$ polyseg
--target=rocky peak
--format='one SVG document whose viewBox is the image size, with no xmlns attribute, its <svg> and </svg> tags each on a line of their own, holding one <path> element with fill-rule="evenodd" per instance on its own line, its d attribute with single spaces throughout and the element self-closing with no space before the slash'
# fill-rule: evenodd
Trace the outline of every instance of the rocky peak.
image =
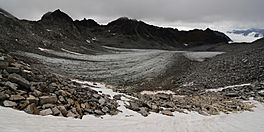
<svg viewBox="0 0 264 132">
<path fill-rule="evenodd" d="M 107 26 L 111 26 L 124 25 L 124 24 L 127 25 L 131 25 L 139 23 L 144 23 L 135 19 L 131 19 L 127 17 L 121 17 L 107 24 Z"/>
<path fill-rule="evenodd" d="M 48 22 L 71 22 L 73 21 L 71 17 L 65 13 L 61 11 L 58 9 L 53 12 L 49 12 L 43 15 L 41 19 L 41 21 Z"/>
<path fill-rule="evenodd" d="M 100 26 L 97 22 L 92 19 L 85 19 L 85 18 L 82 20 L 75 20 L 74 23 L 79 26 L 90 27 L 99 27 Z"/>
</svg>

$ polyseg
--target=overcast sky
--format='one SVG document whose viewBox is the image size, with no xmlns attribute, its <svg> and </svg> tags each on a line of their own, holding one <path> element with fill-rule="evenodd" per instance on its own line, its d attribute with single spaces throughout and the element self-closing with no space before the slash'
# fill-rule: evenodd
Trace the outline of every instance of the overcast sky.
<svg viewBox="0 0 264 132">
<path fill-rule="evenodd" d="M 4 9 L 20 19 L 39 20 L 44 13 L 49 11 L 53 11 L 56 9 L 60 9 L 71 16 L 73 19 L 92 18 L 101 24 L 105 24 L 110 21 L 119 17 L 125 16 L 146 21 L 148 23 L 163 26 L 172 26 L 181 29 L 204 28 L 208 27 L 219 30 L 224 30 L 234 28 L 252 28 L 250 27 L 264 28 L 264 0 L 0 0 L 0 7 Z"/>
</svg>

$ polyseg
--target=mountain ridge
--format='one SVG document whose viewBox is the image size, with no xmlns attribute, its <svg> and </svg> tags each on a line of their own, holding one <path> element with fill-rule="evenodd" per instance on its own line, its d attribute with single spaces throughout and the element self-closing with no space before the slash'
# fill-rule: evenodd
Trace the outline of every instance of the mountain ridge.
<svg viewBox="0 0 264 132">
<path fill-rule="evenodd" d="M 124 17 L 115 20 L 110 22 L 106 25 L 101 25 L 92 19 L 74 20 L 67 14 L 59 9 L 52 12 L 49 12 L 43 15 L 40 20 L 36 21 L 21 20 L 17 20 L 16 23 L 19 23 L 22 27 L 16 32 L 12 32 L 12 29 L 7 29 L 8 31 L 1 34 L 5 40 L 10 41 L 7 32 L 15 35 L 18 40 L 29 38 L 23 41 L 31 41 L 26 43 L 19 41 L 23 45 L 30 45 L 37 46 L 35 45 L 53 46 L 53 48 L 58 48 L 67 46 L 69 47 L 73 46 L 77 48 L 79 46 L 83 46 L 92 48 L 86 45 L 92 45 L 93 48 L 103 46 L 107 46 L 127 48 L 160 49 L 181 49 L 207 44 L 228 43 L 231 39 L 223 33 L 209 29 L 203 30 L 180 31 L 174 28 L 165 28 L 151 25 L 139 20 L 131 19 Z M 13 26 L 7 23 L 1 28 L 7 28 Z M 22 36 L 18 34 L 23 32 L 28 32 Z M 33 34 L 34 38 L 31 38 Z"/>
</svg>

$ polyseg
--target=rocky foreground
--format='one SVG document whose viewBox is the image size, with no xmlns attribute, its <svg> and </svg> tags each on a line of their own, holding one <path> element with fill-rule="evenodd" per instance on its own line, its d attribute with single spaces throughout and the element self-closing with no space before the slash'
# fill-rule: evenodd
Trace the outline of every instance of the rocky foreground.
<svg viewBox="0 0 264 132">
<path fill-rule="evenodd" d="M 257 82 L 243 86 L 237 86 L 226 88 L 219 90 L 200 90 L 189 94 L 181 95 L 174 93 L 143 94 L 136 92 L 116 95 L 112 98 L 108 95 L 96 91 L 88 87 L 84 87 L 80 84 L 73 81 L 68 78 L 56 74 L 52 74 L 48 72 L 34 68 L 15 57 L 12 57 L 3 50 L 1 50 L 0 65 L 1 72 L 0 77 L 1 80 L 0 85 L 0 103 L 2 106 L 16 108 L 14 109 L 22 110 L 29 114 L 62 116 L 67 117 L 81 118 L 85 115 L 90 114 L 97 116 L 106 115 L 104 114 L 115 115 L 122 111 L 118 110 L 119 105 L 117 100 L 122 100 L 122 96 L 129 99 L 125 105 L 126 108 L 137 112 L 144 116 L 148 116 L 152 112 L 158 113 L 169 116 L 173 116 L 173 112 L 187 113 L 187 111 L 195 111 L 203 115 L 216 115 L 222 112 L 226 114 L 239 111 L 251 111 L 254 105 L 247 101 L 253 97 L 253 99 L 263 102 L 264 92 L 264 82 Z M 129 98 L 126 94 L 132 95 Z"/>
<path fill-rule="evenodd" d="M 115 115 L 119 112 L 117 102 L 114 100 L 109 98 L 109 96 L 103 94 L 99 94 L 98 92 L 88 88 L 84 87 L 77 83 L 72 82 L 71 80 L 58 75 L 44 72 L 33 68 L 21 61 L 17 60 L 11 56 L 5 53 L 5 51 L 1 50 L 0 55 L 0 103 L 2 106 L 16 108 L 14 109 L 22 110 L 29 114 L 46 115 L 62 116 L 67 117 L 82 118 L 82 116 L 88 114 L 92 114 L 97 116 L 106 114 Z"/>
</svg>

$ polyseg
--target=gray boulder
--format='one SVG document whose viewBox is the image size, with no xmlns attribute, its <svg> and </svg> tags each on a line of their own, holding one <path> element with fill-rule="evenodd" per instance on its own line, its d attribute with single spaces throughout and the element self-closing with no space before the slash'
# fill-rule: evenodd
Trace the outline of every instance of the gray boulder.
<svg viewBox="0 0 264 132">
<path fill-rule="evenodd" d="M 39 98 L 40 102 L 40 105 L 46 104 L 50 103 L 48 104 L 54 104 L 58 101 L 56 96 L 54 95 L 52 96 L 42 96 Z"/>
<path fill-rule="evenodd" d="M 161 114 L 169 116 L 173 116 L 173 113 L 171 111 L 167 110 L 163 110 L 162 112 L 161 110 Z"/>
<path fill-rule="evenodd" d="M 258 92 L 259 95 L 263 97 L 264 97 L 264 90 L 262 90 Z"/>
<path fill-rule="evenodd" d="M 1 101 L 5 100 L 9 98 L 9 95 L 7 94 L 3 94 L 5 93 L 0 92 L 0 101 Z"/>
<path fill-rule="evenodd" d="M 70 117 L 77 118 L 78 116 L 79 115 L 72 113 L 74 112 L 69 111 L 66 116 L 66 117 Z"/>
<path fill-rule="evenodd" d="M 0 69 L 6 69 L 8 67 L 9 63 L 5 61 L 0 60 Z"/>
<path fill-rule="evenodd" d="M 56 107 L 55 107 L 51 109 L 53 113 L 53 115 L 60 115 L 61 114 L 60 110 Z"/>
<path fill-rule="evenodd" d="M 41 107 L 44 109 L 52 108 L 56 106 L 53 104 L 45 104 Z"/>
<path fill-rule="evenodd" d="M 113 98 L 117 100 L 121 100 L 122 95 L 120 94 L 116 95 L 114 95 Z"/>
<path fill-rule="evenodd" d="M 40 113 L 39 114 L 43 116 L 52 115 L 53 113 L 51 109 L 49 109 L 51 108 L 40 111 Z"/>
<path fill-rule="evenodd" d="M 6 82 L 2 84 L 4 84 L 4 85 L 15 91 L 16 90 L 17 90 L 18 85 L 15 83 L 13 83 L 9 81 Z"/>
<path fill-rule="evenodd" d="M 95 110 L 94 113 L 98 115 L 105 115 L 103 114 L 105 113 L 100 110 Z"/>
<path fill-rule="evenodd" d="M 39 100 L 39 99 L 32 95 L 28 95 L 30 96 L 25 100 L 29 101 L 29 103 L 33 103 L 38 104 Z"/>
<path fill-rule="evenodd" d="M 62 115 L 66 117 L 68 113 L 68 112 L 65 107 L 66 106 L 58 106 L 57 108 L 59 109 L 62 114 Z"/>
<path fill-rule="evenodd" d="M 143 107 L 141 107 L 139 111 L 138 111 L 141 115 L 145 117 L 149 115 L 149 111 L 148 113 L 147 108 Z"/>
<path fill-rule="evenodd" d="M 33 103 L 33 104 L 28 105 L 24 110 L 26 113 L 30 114 L 34 114 L 38 115 L 40 111 L 39 110 L 36 105 L 36 104 Z"/>
<path fill-rule="evenodd" d="M 21 71 L 20 68 L 16 67 L 7 67 L 6 69 L 8 73 L 19 73 Z"/>
<path fill-rule="evenodd" d="M 18 101 L 25 100 L 25 97 L 24 97 L 20 95 L 11 95 L 11 98 L 10 96 L 9 100 L 14 101 Z"/>
<path fill-rule="evenodd" d="M 106 107 L 103 107 L 102 110 L 104 113 L 108 113 L 109 111 L 110 110 Z"/>
<path fill-rule="evenodd" d="M 99 103 L 101 106 L 105 104 L 106 100 L 104 98 L 100 98 L 99 101 Z"/>
<path fill-rule="evenodd" d="M 4 106 L 7 107 L 13 107 L 17 106 L 17 103 L 13 102 L 14 101 L 5 100 L 3 103 Z"/>
<path fill-rule="evenodd" d="M 134 102 L 130 102 L 130 105 L 128 106 L 127 107 L 132 110 L 137 111 L 141 110 L 140 109 L 138 104 Z"/>
<path fill-rule="evenodd" d="M 12 74 L 11 73 L 8 77 L 8 80 L 14 83 L 16 83 L 22 86 L 28 90 L 30 90 L 30 82 L 21 76 L 15 73 Z"/>
</svg>

